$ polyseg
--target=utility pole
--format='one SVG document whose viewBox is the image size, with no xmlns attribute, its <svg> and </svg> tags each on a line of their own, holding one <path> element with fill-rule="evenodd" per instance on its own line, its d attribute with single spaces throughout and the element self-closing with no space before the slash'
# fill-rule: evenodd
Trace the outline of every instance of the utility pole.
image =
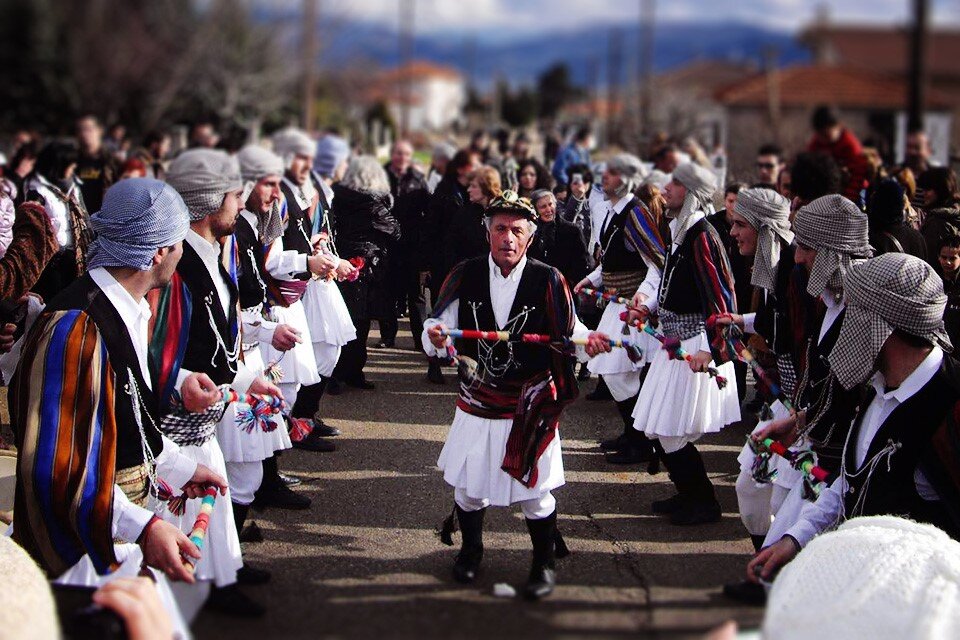
<svg viewBox="0 0 960 640">
<path fill-rule="evenodd" d="M 399 3 L 400 17 L 400 49 L 401 73 L 399 77 L 400 85 L 401 116 L 400 131 L 400 138 L 408 136 L 410 124 L 410 105 L 412 97 L 412 86 L 413 78 L 411 66 L 413 55 L 413 38 L 415 19 L 415 0 L 403 0 Z"/>
<path fill-rule="evenodd" d="M 614 134 L 616 124 L 615 109 L 619 96 L 619 87 L 621 80 L 621 68 L 623 53 L 623 47 L 622 34 L 619 28 L 614 27 L 609 30 L 608 43 L 607 80 L 607 111 L 606 115 L 607 145 L 617 138 Z"/>
<path fill-rule="evenodd" d="M 315 109 L 316 67 L 318 54 L 317 29 L 318 6 L 319 0 L 304 0 L 303 45 L 303 58 L 304 72 L 302 117 L 302 123 L 305 130 L 312 131 L 316 123 Z"/>
<path fill-rule="evenodd" d="M 910 47 L 908 117 L 908 130 L 918 130 L 923 128 L 927 73 L 926 56 L 928 25 L 929 4 L 928 0 L 913 0 L 913 21 L 911 30 Z"/>
<path fill-rule="evenodd" d="M 655 0 L 640 0 L 640 58 L 638 67 L 639 75 L 639 104 L 641 131 L 641 140 L 643 144 L 647 143 L 650 133 L 651 117 L 650 119 L 652 74 L 654 51 L 655 14 Z"/>
</svg>

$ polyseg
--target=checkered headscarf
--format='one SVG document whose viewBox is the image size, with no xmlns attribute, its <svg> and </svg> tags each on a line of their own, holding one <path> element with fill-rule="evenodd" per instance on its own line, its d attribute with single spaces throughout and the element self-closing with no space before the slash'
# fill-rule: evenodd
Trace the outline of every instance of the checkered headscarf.
<svg viewBox="0 0 960 640">
<path fill-rule="evenodd" d="M 172 161 L 167 172 L 166 180 L 181 196 L 189 209 L 191 221 L 198 221 L 217 211 L 223 203 L 226 194 L 243 188 L 239 165 L 236 159 L 219 150 L 199 148 L 185 151 Z"/>
<path fill-rule="evenodd" d="M 868 259 L 874 254 L 868 240 L 868 218 L 853 202 L 843 196 L 832 194 L 817 199 L 798 210 L 793 225 L 796 241 L 818 251 L 810 274 L 807 290 L 810 295 L 818 298 L 827 287 L 839 292 L 843 290 L 845 275 L 856 259 Z"/>
<path fill-rule="evenodd" d="M 851 267 L 847 274 L 845 284 L 846 311 L 838 340 L 829 357 L 831 369 L 843 386 L 848 389 L 867 380 L 876 368 L 876 359 L 887 338 L 897 329 L 909 334 L 931 340 L 949 352 L 953 349 L 944 327 L 943 316 L 947 301 L 941 279 L 925 261 L 903 253 L 888 253 Z"/>
<path fill-rule="evenodd" d="M 691 216 L 698 211 L 708 214 L 712 212 L 712 198 L 717 188 L 716 177 L 714 173 L 708 169 L 694 163 L 686 163 L 678 166 L 672 174 L 672 179 L 683 185 L 687 191 L 683 204 L 679 212 L 674 216 L 678 221 L 677 231 L 672 241 L 676 244 L 681 243 L 688 227 Z"/>
<path fill-rule="evenodd" d="M 237 155 L 243 180 L 247 181 L 245 188 L 251 191 L 259 181 L 272 176 L 282 177 L 284 172 L 283 162 L 281 158 L 272 152 L 256 145 L 249 145 L 241 150 Z M 253 212 L 258 221 L 258 235 L 263 245 L 269 245 L 283 234 L 284 230 L 279 201 L 274 202 L 269 212 L 263 213 L 258 211 Z"/>
<path fill-rule="evenodd" d="M 734 211 L 747 220 L 758 233 L 751 284 L 770 291 L 774 290 L 781 250 L 780 239 L 789 244 L 793 241 L 794 235 L 790 228 L 790 201 L 771 189 L 761 188 L 750 188 L 739 191 Z"/>
<path fill-rule="evenodd" d="M 127 267 L 145 271 L 150 269 L 154 257 L 160 248 L 172 246 L 185 239 L 189 226 L 189 216 L 187 208 L 179 194 L 170 186 L 160 181 L 148 178 L 130 178 L 119 182 L 107 190 L 100 210 L 91 216 L 90 224 L 97 237 L 88 249 L 87 258 L 88 269 L 99 267 Z"/>
</svg>

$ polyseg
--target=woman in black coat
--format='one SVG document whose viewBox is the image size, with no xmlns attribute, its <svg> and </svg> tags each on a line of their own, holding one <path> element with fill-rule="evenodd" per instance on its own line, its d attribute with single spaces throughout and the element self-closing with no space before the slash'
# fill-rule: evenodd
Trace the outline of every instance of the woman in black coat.
<svg viewBox="0 0 960 640">
<path fill-rule="evenodd" d="M 877 184 L 870 197 L 867 210 L 869 229 L 869 243 L 875 250 L 875 256 L 896 252 L 909 254 L 924 260 L 928 260 L 926 243 L 922 234 L 905 221 L 906 201 L 904 190 L 896 180 L 888 178 Z"/>
<path fill-rule="evenodd" d="M 557 202 L 551 190 L 540 190 L 534 192 L 531 199 L 539 216 L 536 235 L 528 251 L 528 257 L 538 260 L 558 269 L 564 277 L 568 284 L 577 283 L 586 276 L 589 270 L 589 255 L 579 228 L 557 215 Z"/>
<path fill-rule="evenodd" d="M 393 204 L 387 174 L 373 156 L 360 156 L 352 160 L 342 181 L 335 186 L 332 207 L 336 228 L 337 248 L 341 258 L 358 262 L 362 258 L 363 266 L 357 280 L 340 282 L 341 291 L 357 332 L 357 338 L 344 346 L 333 377 L 353 387 L 369 389 L 374 385 L 366 381 L 363 371 L 367 358 L 367 342 L 371 318 L 383 316 L 384 305 L 392 306 L 392 297 L 385 295 L 384 289 L 387 273 L 388 247 L 400 238 L 400 225 L 391 212 Z"/>
</svg>

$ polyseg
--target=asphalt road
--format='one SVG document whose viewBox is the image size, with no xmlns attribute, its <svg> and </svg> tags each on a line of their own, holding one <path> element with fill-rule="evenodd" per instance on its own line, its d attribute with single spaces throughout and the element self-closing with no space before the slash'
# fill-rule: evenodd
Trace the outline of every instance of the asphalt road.
<svg viewBox="0 0 960 640">
<path fill-rule="evenodd" d="M 674 527 L 649 512 L 650 502 L 673 493 L 665 471 L 656 475 L 606 464 L 597 446 L 598 439 L 617 434 L 621 424 L 612 402 L 586 402 L 582 395 L 593 388 L 594 380 L 583 384 L 581 396 L 564 414 L 561 425 L 567 484 L 557 491 L 559 523 L 573 554 L 558 563 L 558 588 L 551 598 L 538 604 L 492 596 L 494 583 L 524 584 L 529 567 L 530 541 L 519 509 L 490 509 L 486 515 L 484 571 L 474 586 L 454 584 L 449 573 L 457 549 L 442 545 L 434 531 L 452 507 L 452 493 L 434 466 L 455 408 L 456 386 L 450 369 L 445 387 L 426 383 L 424 358 L 411 350 L 408 333 L 397 350 L 372 350 L 367 375 L 378 387 L 371 391 L 353 390 L 322 400 L 325 419 L 343 430 L 336 453 L 316 454 L 293 450 L 283 455 L 280 467 L 305 479 L 298 490 L 314 500 L 309 512 L 271 510 L 253 515 L 267 541 L 243 545 L 246 561 L 274 572 L 270 586 L 248 588 L 249 593 L 270 608 L 266 618 L 245 621 L 202 612 L 194 627 L 197 638 L 298 638 L 651 637 L 695 637 L 730 617 L 747 626 L 757 626 L 763 611 L 742 607 L 720 595 L 720 585 L 741 577 L 752 549 L 735 509 L 736 457 L 748 429 L 738 424 L 702 441 L 700 447 L 725 511 L 721 523 L 691 528 Z"/>
</svg>

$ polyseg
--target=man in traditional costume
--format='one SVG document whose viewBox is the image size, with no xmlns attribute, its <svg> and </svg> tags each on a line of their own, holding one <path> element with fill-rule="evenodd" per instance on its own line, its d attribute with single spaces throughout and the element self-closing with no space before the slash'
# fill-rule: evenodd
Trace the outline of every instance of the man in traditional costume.
<svg viewBox="0 0 960 640">
<path fill-rule="evenodd" d="M 303 301 L 312 276 L 327 277 L 336 267 L 336 263 L 328 256 L 315 252 L 312 240 L 312 213 L 319 197 L 310 180 L 310 171 L 317 145 L 305 132 L 287 127 L 273 136 L 274 151 L 284 160 L 284 173 L 281 183 L 281 214 L 284 232 L 268 246 L 265 261 L 270 280 L 271 319 L 294 327 L 300 333 L 300 340 L 294 348 L 283 353 L 268 346 L 265 356 L 269 364 L 278 363 L 283 376 L 279 384 L 290 407 L 289 420 L 291 437 L 295 447 L 315 451 L 334 451 L 335 445 L 322 437 L 339 435 L 339 431 L 326 425 L 315 425 L 312 421 L 312 410 L 304 416 L 296 414 L 293 409 L 303 407 L 297 404 L 299 389 L 320 383 L 311 332 Z"/>
<path fill-rule="evenodd" d="M 241 150 L 237 157 L 248 196 L 238 219 L 235 234 L 237 254 L 237 278 L 239 301 L 241 311 L 243 360 L 246 366 L 262 375 L 266 372 L 262 350 L 268 345 L 283 353 L 296 345 L 300 335 L 292 326 L 269 321 L 264 247 L 282 234 L 280 215 L 280 181 L 283 171 L 281 158 L 261 147 L 252 145 Z M 217 436 L 224 454 L 234 505 L 235 522 L 239 534 L 256 495 L 260 503 L 291 508 L 307 508 L 311 504 L 309 498 L 295 494 L 282 480 L 278 472 L 276 453 L 292 447 L 283 417 L 259 414 L 246 404 L 236 402 L 234 406 L 235 426 L 227 420 L 221 421 Z"/>
<path fill-rule="evenodd" d="M 842 452 L 840 473 L 815 501 L 804 506 L 799 519 L 777 542 L 761 551 L 748 566 L 748 578 L 769 580 L 817 535 L 848 518 L 875 515 L 894 515 L 933 524 L 955 539 L 960 538 L 960 519 L 956 507 L 960 502 L 960 484 L 957 479 L 958 410 L 960 406 L 960 376 L 957 363 L 947 353 L 953 350 L 942 321 L 946 301 L 941 280 L 926 262 L 903 253 L 888 253 L 850 268 L 844 283 L 846 310 L 836 345 L 829 355 L 829 367 L 845 390 L 866 383 L 867 393 L 848 433 Z"/>
<path fill-rule="evenodd" d="M 555 584 L 555 559 L 557 552 L 556 501 L 551 492 L 565 483 L 557 425 L 563 405 L 577 396 L 572 357 L 561 348 L 515 342 L 456 340 L 456 349 L 462 359 L 472 359 L 477 365 L 475 376 L 462 376 L 454 421 L 438 461 L 446 482 L 454 487 L 455 515 L 462 532 L 462 547 L 452 570 L 457 582 L 474 582 L 483 554 L 482 536 L 484 512 L 488 506 L 508 506 L 520 502 L 534 548 L 533 562 L 524 595 L 535 600 L 551 593 Z M 442 334 L 446 329 L 499 330 L 513 334 L 532 333 L 547 334 L 560 343 L 573 335 L 576 321 L 571 295 L 559 271 L 525 256 L 536 227 L 536 212 L 529 202 L 508 191 L 491 203 L 486 212 L 491 251 L 488 255 L 463 261 L 449 273 L 430 318 L 424 324 L 423 345 L 428 356 L 446 357 L 452 342 Z M 587 350 L 592 355 L 600 351 L 599 340 Z M 453 515 L 445 527 L 447 536 L 452 530 Z"/>
<path fill-rule="evenodd" d="M 854 203 L 840 195 L 829 195 L 817 199 L 797 211 L 793 223 L 796 262 L 807 276 L 806 293 L 816 301 L 803 314 L 804 329 L 796 344 L 802 345 L 803 355 L 799 358 L 798 383 L 791 399 L 796 413 L 761 425 L 756 431 L 758 440 L 767 437 L 797 439 L 791 450 L 800 451 L 811 449 L 817 456 L 817 464 L 832 474 L 839 473 L 843 446 L 861 394 L 858 388 L 844 389 L 830 373 L 828 359 L 837 342 L 845 312 L 843 283 L 849 268 L 870 257 L 872 251 L 868 241 L 868 218 Z M 755 477 L 744 478 L 744 470 L 737 482 L 741 513 L 750 513 L 751 522 L 745 520 L 757 550 L 777 542 L 799 517 L 804 505 L 813 498 L 806 489 L 806 481 L 802 474 L 782 458 L 751 452 L 750 456 L 741 455 L 741 462 L 764 473 L 757 456 L 766 457 L 768 469 L 776 469 L 774 497 L 767 505 L 762 502 L 762 487 L 771 487 L 769 483 L 758 485 Z M 751 581 L 725 585 L 724 594 L 739 600 L 762 604 L 766 598 L 766 591 Z M 781 500 L 776 496 L 784 487 L 789 493 Z"/>
<path fill-rule="evenodd" d="M 216 386 L 227 385 L 241 395 L 249 392 L 281 397 L 280 389 L 262 377 L 260 370 L 247 367 L 241 357 L 240 323 L 235 263 L 230 264 L 231 271 L 224 267 L 222 241 L 233 234 L 242 205 L 243 185 L 237 161 L 222 151 L 194 149 L 183 153 L 170 164 L 167 179 L 182 197 L 190 212 L 190 229 L 186 235 L 182 258 L 167 293 L 173 303 L 180 296 L 190 298 L 189 312 L 180 315 L 181 330 L 153 336 L 155 341 L 162 340 L 165 347 L 176 344 L 181 350 L 183 360 L 161 368 L 166 378 L 161 384 L 165 387 L 170 379 L 180 381 L 191 372 L 205 372 Z M 215 582 L 207 606 L 233 615 L 248 616 L 262 615 L 264 609 L 244 594 L 237 586 L 238 580 L 260 584 L 267 576 L 250 570 L 237 574 L 243 565 L 231 501 L 223 500 L 210 518 L 205 553 L 195 569 L 197 579 Z M 219 445 L 215 422 L 212 427 L 172 429 L 166 433 L 182 447 L 180 451 L 226 475 L 224 455 Z M 199 512 L 199 505 L 188 504 L 180 517 L 165 513 L 166 518 L 189 532 Z M 220 420 L 226 422 L 220 429 L 239 429 L 235 415 L 228 411 Z"/>
<path fill-rule="evenodd" d="M 693 443 L 705 433 L 717 432 L 726 425 L 739 421 L 740 411 L 732 361 L 715 366 L 719 375 L 727 380 L 725 386 L 706 374 L 706 369 L 723 356 L 723 349 L 713 349 L 706 328 L 706 320 L 713 315 L 736 312 L 732 276 L 725 250 L 714 228 L 705 218 L 716 188 L 715 177 L 711 171 L 691 162 L 677 167 L 664 192 L 672 241 L 666 260 L 657 298 L 648 300 L 639 313 L 630 313 L 645 322 L 649 313 L 658 313 L 660 328 L 665 338 L 664 348 L 656 351 L 633 413 L 635 428 L 658 440 L 663 451 L 662 459 L 678 492 L 676 496 L 653 503 L 653 512 L 668 515 L 674 525 L 691 525 L 718 521 L 721 516 L 721 510 L 701 457 Z M 689 363 L 678 359 L 677 346 L 691 356 Z"/>
<path fill-rule="evenodd" d="M 598 267 L 573 289 L 577 294 L 585 287 L 598 288 L 641 303 L 656 296 L 666 248 L 657 224 L 647 208 L 634 194 L 644 176 L 643 167 L 639 159 L 629 154 L 619 154 L 610 159 L 603 174 L 602 183 L 609 210 L 601 228 Z M 602 377 L 612 396 L 623 421 L 624 431 L 619 437 L 602 442 L 601 449 L 608 452 L 607 461 L 619 464 L 651 463 L 650 471 L 656 472 L 659 462 L 652 441 L 634 428 L 632 415 L 648 363 L 647 355 L 654 353 L 657 343 L 626 323 L 622 316 L 627 310 L 627 305 L 611 301 L 606 305 L 597 330 L 607 335 L 627 337 L 640 346 L 639 350 L 616 349 L 593 357 L 587 365 L 589 371 Z"/>
<path fill-rule="evenodd" d="M 312 277 L 308 283 L 303 302 L 312 341 L 320 382 L 301 388 L 292 415 L 299 417 L 312 418 L 318 434 L 339 435 L 338 429 L 324 423 L 318 407 L 340 357 L 342 348 L 358 336 L 340 289 L 335 282 L 354 277 L 358 271 L 349 261 L 340 259 L 337 250 L 332 207 L 334 195 L 333 184 L 341 179 L 345 173 L 350 150 L 345 140 L 335 135 L 326 135 L 318 141 L 310 181 L 317 194 L 316 204 L 311 215 L 310 238 L 315 251 L 332 261 L 333 271 L 324 277 Z"/>
<path fill-rule="evenodd" d="M 101 209 L 90 219 L 97 236 L 87 256 L 90 270 L 51 301 L 27 335 L 23 356 L 10 388 L 10 410 L 19 454 L 13 536 L 51 577 L 67 584 L 95 586 L 117 576 L 135 576 L 143 563 L 173 580 L 194 581 L 180 554 L 199 559 L 199 551 L 182 532 L 146 508 L 150 494 L 158 495 L 171 486 L 194 498 L 211 485 L 226 489 L 224 477 L 188 456 L 157 429 L 160 418 L 158 390 L 148 368 L 148 327 L 152 313 L 144 298 L 149 290 L 167 285 L 177 266 L 188 229 L 188 211 L 180 196 L 170 186 L 152 179 L 129 179 L 108 190 Z M 194 373 L 183 382 L 182 399 L 188 410 L 204 411 L 218 396 L 203 389 L 211 384 L 204 373 Z M 180 619 L 175 605 L 170 612 Z"/>
</svg>

